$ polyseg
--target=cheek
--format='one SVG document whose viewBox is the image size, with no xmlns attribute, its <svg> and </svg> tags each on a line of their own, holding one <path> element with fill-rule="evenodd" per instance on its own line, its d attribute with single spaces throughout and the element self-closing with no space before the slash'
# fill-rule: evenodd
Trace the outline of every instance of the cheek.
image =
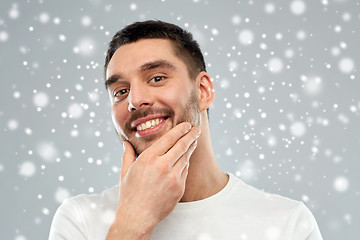
<svg viewBox="0 0 360 240">
<path fill-rule="evenodd" d="M 181 108 L 185 107 L 187 102 L 189 101 L 191 94 L 192 86 L 186 86 L 174 85 L 163 90 L 157 94 L 159 102 L 164 105 L 166 105 L 172 108 L 176 108 L 180 107 Z"/>
<path fill-rule="evenodd" d="M 177 115 L 181 115 L 183 111 L 183 109 L 185 105 L 185 100 L 187 96 L 181 94 L 180 96 L 178 91 L 176 91 L 171 90 L 163 93 L 157 98 L 159 105 L 159 107 L 162 107 L 170 109 L 173 111 L 175 119 Z"/>
<path fill-rule="evenodd" d="M 124 126 L 128 110 L 127 111 L 127 107 L 121 105 L 126 105 L 124 104 L 114 104 L 112 108 L 112 110 L 111 114 L 114 125 L 115 126 L 117 130 L 122 132 L 122 130 Z"/>
</svg>

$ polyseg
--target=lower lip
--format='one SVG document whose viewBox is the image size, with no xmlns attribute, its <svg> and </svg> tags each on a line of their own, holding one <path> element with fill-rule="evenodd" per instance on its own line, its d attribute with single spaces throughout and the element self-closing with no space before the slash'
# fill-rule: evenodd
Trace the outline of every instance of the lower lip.
<svg viewBox="0 0 360 240">
<path fill-rule="evenodd" d="M 146 130 L 140 131 L 136 131 L 136 137 L 142 137 L 150 135 L 155 133 L 161 129 L 167 120 L 167 118 L 165 121 L 165 119 L 156 126 L 152 128 Z"/>
</svg>

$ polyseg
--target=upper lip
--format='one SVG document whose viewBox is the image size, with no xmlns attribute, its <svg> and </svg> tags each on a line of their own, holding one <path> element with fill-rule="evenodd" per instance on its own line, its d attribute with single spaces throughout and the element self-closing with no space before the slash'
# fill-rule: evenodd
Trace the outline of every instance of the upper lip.
<svg viewBox="0 0 360 240">
<path fill-rule="evenodd" d="M 137 119 L 132 122 L 131 123 L 131 128 L 134 129 L 139 125 L 148 121 L 151 120 L 159 118 L 164 118 L 168 116 L 164 115 L 156 114 L 158 115 L 151 115 L 141 118 Z"/>
</svg>

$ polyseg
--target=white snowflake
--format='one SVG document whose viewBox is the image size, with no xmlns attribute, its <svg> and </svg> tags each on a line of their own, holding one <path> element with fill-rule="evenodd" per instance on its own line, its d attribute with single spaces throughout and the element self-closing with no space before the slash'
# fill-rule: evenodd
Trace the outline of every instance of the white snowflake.
<svg viewBox="0 0 360 240">
<path fill-rule="evenodd" d="M 55 199 L 58 203 L 62 203 L 65 199 L 69 198 L 71 195 L 68 189 L 60 187 L 58 187 L 55 192 L 54 199 L 55 197 Z"/>
<path fill-rule="evenodd" d="M 81 19 L 81 24 L 85 27 L 87 27 L 91 25 L 92 24 L 92 20 L 90 16 L 83 16 Z"/>
<path fill-rule="evenodd" d="M 245 29 L 241 31 L 238 36 L 238 40 L 239 40 L 241 44 L 245 46 L 250 45 L 253 43 L 254 39 L 254 35 L 252 31 L 247 29 Z"/>
<path fill-rule="evenodd" d="M 56 156 L 57 158 L 58 153 L 57 149 L 54 146 L 54 145 L 49 142 L 42 142 L 38 144 L 37 149 L 38 155 L 44 160 L 48 162 L 52 162 L 55 161 Z"/>
<path fill-rule="evenodd" d="M 348 190 L 349 186 L 349 182 L 347 178 L 343 176 L 338 176 L 340 177 L 335 178 L 333 184 L 334 189 L 338 192 L 344 192 Z"/>
<path fill-rule="evenodd" d="M 306 127 L 304 123 L 299 121 L 297 121 L 293 123 L 292 124 L 290 128 L 291 134 L 296 137 L 302 137 L 306 132 Z"/>
<path fill-rule="evenodd" d="M 36 107 L 44 108 L 45 107 L 49 104 L 49 98 L 47 93 L 41 92 L 39 92 L 35 94 L 33 98 L 33 102 Z"/>
<path fill-rule="evenodd" d="M 249 160 L 245 160 L 244 162 L 239 165 L 238 170 L 238 176 L 240 176 L 243 180 L 247 181 L 251 181 L 255 180 L 256 176 L 256 167 L 253 161 Z"/>
<path fill-rule="evenodd" d="M 6 31 L 2 30 L 1 32 L 0 30 L 0 42 L 5 42 L 9 39 L 9 35 Z"/>
<path fill-rule="evenodd" d="M 275 4 L 273 3 L 268 3 L 266 4 L 265 5 L 265 12 L 269 14 L 271 14 L 275 12 L 276 8 Z"/>
<path fill-rule="evenodd" d="M 17 19 L 20 15 L 20 13 L 18 9 L 18 5 L 17 4 L 13 4 L 11 9 L 9 10 L 9 14 L 8 12 L 10 18 L 13 19 Z"/>
<path fill-rule="evenodd" d="M 14 119 L 10 119 L 7 124 L 9 130 L 15 130 L 17 129 L 19 124 L 18 125 L 18 121 Z"/>
<path fill-rule="evenodd" d="M 19 167 L 19 175 L 26 177 L 32 177 L 36 172 L 36 167 L 34 163 L 30 161 L 26 161 L 22 163 Z"/>
<path fill-rule="evenodd" d="M 73 104 L 69 105 L 68 110 L 67 109 L 70 118 L 77 119 L 81 118 L 83 115 L 84 110 L 83 109 L 80 104 L 76 103 L 71 103 Z"/>
<path fill-rule="evenodd" d="M 39 16 L 39 21 L 44 24 L 49 22 L 50 18 L 49 14 L 45 12 L 43 14 L 42 12 Z"/>
<path fill-rule="evenodd" d="M 339 61 L 339 65 L 338 65 L 341 72 L 346 73 L 346 74 L 351 73 L 354 69 L 355 65 L 353 60 L 351 58 L 347 57 L 344 58 L 343 58 Z"/>
<path fill-rule="evenodd" d="M 278 73 L 282 72 L 284 66 L 283 62 L 280 58 L 276 57 L 272 58 L 268 61 L 267 67 L 268 65 L 268 70 L 272 73 Z"/>
<path fill-rule="evenodd" d="M 299 15 L 297 16 L 304 14 L 304 13 L 306 9 L 306 5 L 304 1 L 300 0 L 295 0 L 291 2 L 290 8 L 291 12 L 295 15 Z"/>
</svg>

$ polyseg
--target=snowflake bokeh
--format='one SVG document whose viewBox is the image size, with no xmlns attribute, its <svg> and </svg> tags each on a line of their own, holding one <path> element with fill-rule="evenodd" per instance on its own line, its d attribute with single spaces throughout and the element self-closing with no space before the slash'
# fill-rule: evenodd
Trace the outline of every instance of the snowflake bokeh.
<svg viewBox="0 0 360 240">
<path fill-rule="evenodd" d="M 359 74 L 360 2 L 347 0 L 235 1 L 187 0 L 180 3 L 170 0 L 138 1 L 115 1 L 95 0 L 61 1 L 30 0 L 17 2 L 7 0 L 0 2 L 0 62 L 1 74 L 0 115 L 1 157 L 0 164 L 1 210 L 0 234 L 2 239 L 26 240 L 47 238 L 53 214 L 64 199 L 83 193 L 98 193 L 118 183 L 122 149 L 111 120 L 108 96 L 104 86 L 103 73 L 104 54 L 112 35 L 129 23 L 151 19 L 158 19 L 174 23 L 190 31 L 198 41 L 204 54 L 208 71 L 215 85 L 216 99 L 210 110 L 210 123 L 214 151 L 222 171 L 233 173 L 255 187 L 302 201 L 310 208 L 317 220 L 324 239 L 352 239 L 359 235 L 360 197 L 360 88 Z M 277 239 L 280 233 L 275 228 L 268 231 L 268 239 Z M 102 217 L 110 223 L 114 216 L 106 211 Z M 210 239 L 205 232 L 200 239 Z"/>
</svg>

